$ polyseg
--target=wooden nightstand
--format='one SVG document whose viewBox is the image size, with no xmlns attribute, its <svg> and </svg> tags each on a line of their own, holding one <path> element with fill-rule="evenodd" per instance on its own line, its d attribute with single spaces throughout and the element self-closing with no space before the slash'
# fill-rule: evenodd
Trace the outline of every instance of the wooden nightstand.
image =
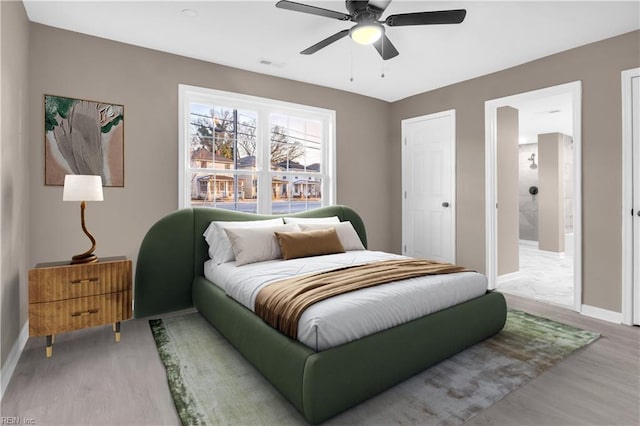
<svg viewBox="0 0 640 426">
<path fill-rule="evenodd" d="M 97 263 L 71 265 L 69 261 L 37 264 L 29 273 L 29 336 L 47 336 L 46 356 L 51 357 L 55 334 L 112 323 L 116 342 L 120 342 L 120 322 L 132 317 L 132 262 L 124 257 L 101 258 Z"/>
</svg>

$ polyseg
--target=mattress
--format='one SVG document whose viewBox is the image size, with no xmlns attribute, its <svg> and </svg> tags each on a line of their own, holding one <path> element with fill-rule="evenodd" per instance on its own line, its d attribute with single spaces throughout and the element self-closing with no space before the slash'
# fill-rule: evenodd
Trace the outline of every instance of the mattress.
<svg viewBox="0 0 640 426">
<path fill-rule="evenodd" d="M 298 341 L 317 351 L 326 350 L 441 310 L 482 295 L 487 291 L 487 281 L 484 275 L 474 272 L 462 272 L 442 275 L 433 275 L 384 284 L 340 295 L 317 303 L 308 308 L 301 316 L 298 327 Z M 205 263 L 205 278 L 224 290 L 226 294 L 253 312 L 256 297 L 260 289 L 271 282 L 302 274 L 325 271 L 342 267 L 405 257 L 385 252 L 364 250 L 306 258 L 286 260 L 281 259 L 236 266 L 234 261 L 216 265 L 211 260 Z"/>
</svg>

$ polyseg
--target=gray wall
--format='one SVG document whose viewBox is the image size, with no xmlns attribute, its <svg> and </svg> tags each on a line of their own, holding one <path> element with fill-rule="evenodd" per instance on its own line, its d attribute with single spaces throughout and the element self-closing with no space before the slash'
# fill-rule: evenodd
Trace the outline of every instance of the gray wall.
<svg viewBox="0 0 640 426">
<path fill-rule="evenodd" d="M 519 170 L 518 156 L 519 122 L 518 110 L 508 106 L 497 108 L 496 115 L 496 134 L 497 196 L 498 207 L 497 212 L 497 276 L 519 271 L 519 198 L 518 194 Z"/>
<path fill-rule="evenodd" d="M 32 160 L 32 181 L 29 193 L 33 207 L 30 222 L 33 230 L 31 263 L 64 259 L 87 248 L 88 241 L 79 228 L 78 204 L 62 202 L 62 187 L 44 186 L 43 143 L 43 94 L 51 94 L 123 104 L 125 108 L 125 188 L 105 188 L 105 202 L 88 204 L 87 225 L 97 239 L 97 256 L 124 255 L 135 259 L 142 237 L 154 222 L 177 207 L 178 189 L 177 96 L 180 83 L 253 95 L 337 110 L 337 201 L 351 206 L 361 213 L 368 229 L 371 248 L 389 250 L 391 236 L 388 228 L 390 209 L 386 197 L 389 192 L 388 179 L 379 179 L 380 171 L 387 171 L 387 158 L 390 105 L 385 102 L 345 92 L 263 75 L 39 25 L 32 23 L 30 57 L 31 65 L 29 110 L 30 122 L 30 153 Z"/>
<path fill-rule="evenodd" d="M 1 291 L 0 322 L 0 366 L 4 364 L 26 320 L 28 251 L 28 201 L 30 164 L 26 151 L 28 143 L 28 128 L 32 123 L 27 114 L 28 92 L 28 62 L 29 24 L 22 2 L 0 2 L 1 38 L 0 58 L 1 68 L 0 162 L 0 188 L 1 193 L 0 216 L 1 259 L 0 260 Z"/>
<path fill-rule="evenodd" d="M 539 231 L 539 249 L 556 252 L 564 252 L 564 213 L 564 135 L 557 133 L 538 134 L 539 165 L 538 169 L 539 179 L 538 209 Z"/>
<path fill-rule="evenodd" d="M 617 312 L 621 311 L 621 165 L 621 71 L 640 66 L 640 31 L 635 31 L 553 55 L 515 67 L 411 97 L 392 104 L 390 165 L 392 218 L 401 217 L 401 144 L 401 120 L 450 109 L 456 109 L 457 159 L 457 262 L 480 271 L 485 271 L 484 101 L 578 80 L 582 81 L 583 254 L 583 303 L 589 305 Z M 397 251 L 401 245 L 401 224 L 394 219 L 388 223 L 392 230 L 392 248 Z"/>
</svg>

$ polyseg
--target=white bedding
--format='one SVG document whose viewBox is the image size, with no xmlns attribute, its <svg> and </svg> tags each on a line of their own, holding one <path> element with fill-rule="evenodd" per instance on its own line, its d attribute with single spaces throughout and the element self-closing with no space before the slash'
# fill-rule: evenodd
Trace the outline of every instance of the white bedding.
<svg viewBox="0 0 640 426">
<path fill-rule="evenodd" d="M 344 294 L 314 304 L 303 313 L 299 321 L 298 340 L 317 351 L 328 349 L 427 315 L 482 295 L 487 291 L 487 281 L 484 275 L 472 271 L 452 274 L 434 275 L 404 280 L 403 284 L 389 283 Z M 375 251 L 348 251 L 344 253 L 287 260 L 274 260 L 237 266 L 234 261 L 216 265 L 211 260 L 205 263 L 205 277 L 223 289 L 229 296 L 253 311 L 256 297 L 262 287 L 273 281 L 287 278 L 297 275 L 328 270 L 346 266 L 404 257 L 399 255 Z"/>
</svg>

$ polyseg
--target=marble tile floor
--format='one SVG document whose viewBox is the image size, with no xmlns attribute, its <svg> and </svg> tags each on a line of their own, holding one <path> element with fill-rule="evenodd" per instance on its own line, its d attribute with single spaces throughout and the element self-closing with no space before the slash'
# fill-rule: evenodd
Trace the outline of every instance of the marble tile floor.
<svg viewBox="0 0 640 426">
<path fill-rule="evenodd" d="M 502 292 L 511 294 L 566 307 L 573 307 L 574 301 L 573 274 L 573 257 L 569 254 L 563 254 L 541 251 L 536 246 L 525 244 L 520 244 L 520 271 L 514 274 L 498 278 L 497 289 Z"/>
</svg>

